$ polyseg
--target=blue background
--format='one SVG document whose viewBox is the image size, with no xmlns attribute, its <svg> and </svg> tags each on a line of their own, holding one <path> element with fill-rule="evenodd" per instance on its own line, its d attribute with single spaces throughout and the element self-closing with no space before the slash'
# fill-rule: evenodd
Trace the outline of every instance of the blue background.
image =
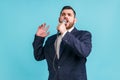
<svg viewBox="0 0 120 80">
<path fill-rule="evenodd" d="M 120 80 L 120 57 L 119 59 L 120 53 L 120 0 L 50 0 L 0 0 L 0 80 L 47 80 L 48 76 L 48 73 L 46 61 L 44 60 L 40 62 L 35 61 L 33 54 L 32 42 L 33 42 L 35 32 L 36 32 L 38 26 L 43 23 L 46 22 L 50 27 L 49 32 L 50 30 L 50 34 L 49 36 L 55 33 L 56 33 L 56 27 L 58 23 L 59 12 L 64 5 L 71 5 L 75 10 L 77 14 L 77 22 L 75 25 L 78 29 L 87 30 L 91 32 L 93 37 L 92 38 L 92 42 L 93 46 L 92 51 L 88 58 L 87 65 L 87 70 L 88 80 Z"/>
</svg>

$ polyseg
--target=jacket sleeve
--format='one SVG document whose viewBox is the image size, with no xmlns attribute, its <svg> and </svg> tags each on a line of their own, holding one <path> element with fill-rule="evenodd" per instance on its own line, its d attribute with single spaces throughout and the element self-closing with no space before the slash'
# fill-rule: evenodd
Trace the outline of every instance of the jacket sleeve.
<svg viewBox="0 0 120 80">
<path fill-rule="evenodd" d="M 80 57 L 87 57 L 88 56 L 90 52 L 92 47 L 91 40 L 91 33 L 87 31 L 85 31 L 81 33 L 76 34 L 78 35 L 76 36 L 74 35 L 68 32 L 67 32 L 63 38 L 63 41 L 65 41 L 65 43 L 69 45 L 71 47 L 72 47 L 73 50 L 75 54 L 76 54 Z"/>
<path fill-rule="evenodd" d="M 35 37 L 33 43 L 34 57 L 37 61 L 45 59 L 44 53 L 44 49 L 43 45 L 44 41 L 45 38 L 41 37 L 35 35 Z"/>
</svg>

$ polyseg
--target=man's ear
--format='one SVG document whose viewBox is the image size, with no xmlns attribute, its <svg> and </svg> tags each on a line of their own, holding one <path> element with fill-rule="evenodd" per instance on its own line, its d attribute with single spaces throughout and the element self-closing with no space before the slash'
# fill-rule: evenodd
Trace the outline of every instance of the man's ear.
<svg viewBox="0 0 120 80">
<path fill-rule="evenodd" d="M 78 22 L 77 21 L 76 17 L 74 20 L 74 23 Z"/>
</svg>

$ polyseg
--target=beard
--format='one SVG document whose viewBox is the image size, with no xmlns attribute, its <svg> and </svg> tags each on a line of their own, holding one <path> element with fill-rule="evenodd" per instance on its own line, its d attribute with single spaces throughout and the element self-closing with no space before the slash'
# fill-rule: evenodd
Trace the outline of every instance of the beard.
<svg viewBox="0 0 120 80">
<path fill-rule="evenodd" d="M 74 21 L 72 22 L 70 22 L 68 26 L 66 24 L 66 29 L 69 29 L 73 27 L 74 23 Z"/>
</svg>

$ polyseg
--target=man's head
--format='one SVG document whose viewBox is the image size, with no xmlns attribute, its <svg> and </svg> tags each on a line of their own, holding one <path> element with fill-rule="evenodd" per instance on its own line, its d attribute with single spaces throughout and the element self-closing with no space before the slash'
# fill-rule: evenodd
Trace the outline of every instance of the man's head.
<svg viewBox="0 0 120 80">
<path fill-rule="evenodd" d="M 59 20 L 60 24 L 63 20 L 66 20 L 66 25 L 65 23 L 66 29 L 70 29 L 74 24 L 76 21 L 76 13 L 72 7 L 70 6 L 64 6 L 61 11 L 60 14 Z"/>
</svg>

